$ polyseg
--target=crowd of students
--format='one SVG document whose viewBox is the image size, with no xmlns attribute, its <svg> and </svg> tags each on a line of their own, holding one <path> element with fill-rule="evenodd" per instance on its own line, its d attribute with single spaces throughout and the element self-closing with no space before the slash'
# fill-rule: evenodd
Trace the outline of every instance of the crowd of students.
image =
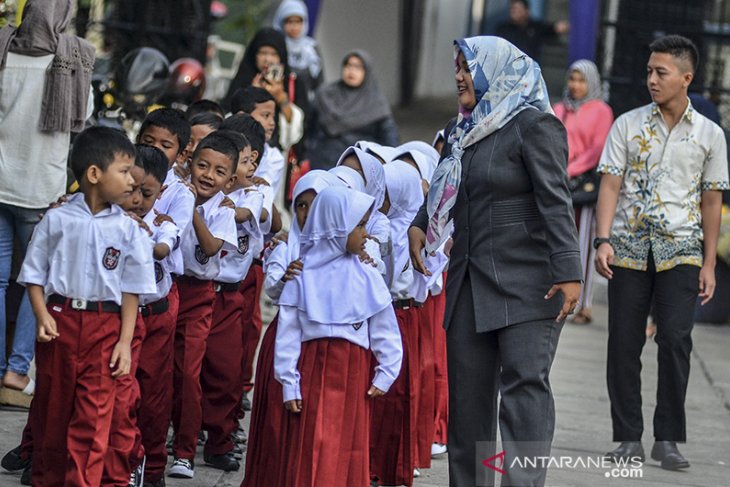
<svg viewBox="0 0 730 487">
<path fill-rule="evenodd" d="M 196 449 L 203 434 L 205 464 L 226 471 L 236 471 L 247 440 L 245 485 L 368 485 L 373 479 L 384 485 L 412 485 L 416 469 L 430 467 L 431 454 L 445 452 L 447 405 L 442 280 L 448 258 L 443 248 L 426 259 L 432 276 L 414 273 L 408 254 L 407 228 L 423 201 L 440 153 L 426 142 L 413 142 L 389 148 L 365 140 L 345 150 L 331 171 L 309 170 L 293 187 L 290 230 L 282 232 L 281 213 L 273 201 L 286 176 L 283 154 L 270 142 L 277 128 L 274 99 L 267 89 L 249 86 L 232 93 L 230 116 L 211 100 L 194 103 L 186 113 L 166 107 L 148 113 L 133 144 L 125 135 L 110 128 L 90 127 L 76 137 L 69 160 L 80 192 L 63 198 L 46 212 L 32 238 L 17 282 L 26 286 L 37 322 L 37 386 L 21 445 L 6 455 L 4 466 L 27 469 L 23 479 L 37 485 L 164 485 L 164 477 L 194 478 Z M 241 430 L 245 394 L 253 388 L 253 363 L 262 328 L 259 305 L 262 289 L 279 307 L 278 316 L 268 328 L 259 353 L 250 432 Z"/>
</svg>

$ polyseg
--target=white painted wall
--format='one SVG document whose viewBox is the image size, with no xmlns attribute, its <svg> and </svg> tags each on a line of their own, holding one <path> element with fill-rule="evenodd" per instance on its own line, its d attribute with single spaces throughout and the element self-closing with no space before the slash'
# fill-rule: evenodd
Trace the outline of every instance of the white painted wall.
<svg viewBox="0 0 730 487">
<path fill-rule="evenodd" d="M 399 45 L 399 0 L 324 0 L 321 7 L 316 36 L 324 61 L 326 81 L 332 81 L 340 78 L 342 58 L 349 51 L 356 48 L 367 50 L 372 56 L 378 82 L 393 105 L 399 101 L 400 60 Z"/>
<path fill-rule="evenodd" d="M 416 97 L 434 97 L 455 94 L 454 73 L 453 41 L 464 36 L 467 30 L 469 16 L 470 0 L 426 0 L 426 7 L 423 29 L 423 41 L 416 85 Z"/>
</svg>

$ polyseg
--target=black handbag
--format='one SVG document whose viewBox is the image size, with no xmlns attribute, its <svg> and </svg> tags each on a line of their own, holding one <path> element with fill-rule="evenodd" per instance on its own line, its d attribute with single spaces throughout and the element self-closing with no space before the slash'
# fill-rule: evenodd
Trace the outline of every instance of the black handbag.
<svg viewBox="0 0 730 487">
<path fill-rule="evenodd" d="M 597 201 L 600 182 L 600 176 L 597 171 L 593 169 L 577 176 L 568 181 L 568 185 L 574 205 L 578 206 L 595 205 Z"/>
</svg>

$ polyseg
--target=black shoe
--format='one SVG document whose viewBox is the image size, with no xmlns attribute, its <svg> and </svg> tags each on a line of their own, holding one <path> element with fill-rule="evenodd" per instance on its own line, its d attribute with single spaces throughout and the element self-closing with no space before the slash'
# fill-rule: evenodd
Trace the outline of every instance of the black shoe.
<svg viewBox="0 0 730 487">
<path fill-rule="evenodd" d="M 252 405 L 250 400 L 248 397 L 248 392 L 244 392 L 242 397 L 241 404 L 243 410 L 246 411 L 251 411 Z"/>
<path fill-rule="evenodd" d="M 6 470 L 12 472 L 22 470 L 26 468 L 31 462 L 30 458 L 25 460 L 21 458 L 21 446 L 17 446 L 17 447 L 11 450 L 4 456 L 0 462 L 0 466 Z"/>
<path fill-rule="evenodd" d="M 32 463 L 29 463 L 27 467 L 23 470 L 20 480 L 21 485 L 31 486 L 32 484 Z"/>
<path fill-rule="evenodd" d="M 235 459 L 232 452 L 227 452 L 229 453 L 218 455 L 212 455 L 204 454 L 204 460 L 206 464 L 214 468 L 227 472 L 234 471 L 238 471 L 240 467 L 240 463 Z"/>
<path fill-rule="evenodd" d="M 640 441 L 628 441 L 624 442 L 621 442 L 617 448 L 605 454 L 605 458 L 617 464 L 619 459 L 625 462 L 637 457 L 639 458 L 639 461 L 644 462 L 645 458 L 645 453 L 642 445 Z"/>
<path fill-rule="evenodd" d="M 243 455 L 245 451 L 246 447 L 245 445 L 241 445 L 241 446 L 234 444 L 234 446 L 232 450 L 231 451 L 232 456 L 233 454 L 234 459 L 239 460 L 243 459 Z"/>
<path fill-rule="evenodd" d="M 691 467 L 689 463 L 682 455 L 677 448 L 676 442 L 672 441 L 656 441 L 653 446 L 651 453 L 651 458 L 661 463 L 661 468 L 668 470 L 677 470 Z"/>
<path fill-rule="evenodd" d="M 165 481 L 164 477 L 154 482 L 146 482 L 144 483 L 144 487 L 165 487 Z"/>
<path fill-rule="evenodd" d="M 232 433 L 232 438 L 235 443 L 244 444 L 246 444 L 248 439 L 247 433 L 245 429 L 244 429 L 239 425 L 237 429 Z"/>
</svg>

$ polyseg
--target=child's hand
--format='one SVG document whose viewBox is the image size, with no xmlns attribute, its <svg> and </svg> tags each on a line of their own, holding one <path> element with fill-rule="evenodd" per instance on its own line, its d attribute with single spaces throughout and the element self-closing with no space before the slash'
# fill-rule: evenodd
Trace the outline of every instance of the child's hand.
<svg viewBox="0 0 730 487">
<path fill-rule="evenodd" d="M 175 173 L 181 180 L 186 181 L 190 176 L 190 171 L 187 166 L 186 164 L 176 164 L 172 167 Z"/>
<path fill-rule="evenodd" d="M 281 243 L 287 243 L 288 241 L 288 233 L 284 231 L 278 234 L 272 238 L 270 246 L 271 249 L 273 249 L 278 245 Z"/>
<path fill-rule="evenodd" d="M 229 197 L 225 196 L 221 202 L 219 206 L 220 207 L 224 207 L 228 208 L 236 210 L 235 209 L 235 203 Z"/>
<path fill-rule="evenodd" d="M 59 336 L 55 319 L 46 311 L 46 312 L 39 316 L 36 316 L 36 338 L 38 342 L 48 342 L 58 337 Z"/>
<path fill-rule="evenodd" d="M 138 226 L 147 232 L 150 238 L 153 234 L 146 222 L 145 222 L 136 214 L 128 210 L 127 215 L 137 222 Z"/>
<path fill-rule="evenodd" d="M 118 341 L 113 350 L 111 358 L 110 366 L 113 370 L 112 375 L 114 377 L 120 377 L 129 374 L 131 365 L 131 349 L 129 344 L 125 344 Z"/>
<path fill-rule="evenodd" d="M 297 260 L 291 262 L 288 267 L 282 279 L 285 282 L 292 280 L 296 276 L 300 274 L 303 268 L 303 264 L 301 260 L 297 258 Z"/>
<path fill-rule="evenodd" d="M 302 410 L 302 400 L 291 400 L 285 402 L 284 405 L 287 410 L 293 413 L 300 413 Z"/>
<path fill-rule="evenodd" d="M 153 209 L 153 212 L 154 210 L 156 216 L 153 222 L 154 226 L 161 226 L 163 222 L 169 222 L 173 224 L 175 224 L 174 220 L 168 215 L 163 213 L 159 213 L 158 211 Z"/>
<path fill-rule="evenodd" d="M 261 185 L 270 186 L 269 182 L 266 180 L 258 176 L 253 176 L 251 179 L 252 182 L 256 185 Z"/>
<path fill-rule="evenodd" d="M 71 195 L 67 194 L 65 194 L 61 196 L 54 202 L 49 205 L 49 209 L 51 209 L 59 207 L 66 203 Z"/>
<path fill-rule="evenodd" d="M 362 250 L 358 256 L 361 262 L 371 265 L 373 267 L 377 267 L 377 263 L 376 262 L 367 252 L 363 251 Z"/>
<path fill-rule="evenodd" d="M 373 385 L 369 389 L 367 393 L 368 397 L 372 398 L 379 397 L 384 395 L 384 392 L 379 389 Z"/>
</svg>

